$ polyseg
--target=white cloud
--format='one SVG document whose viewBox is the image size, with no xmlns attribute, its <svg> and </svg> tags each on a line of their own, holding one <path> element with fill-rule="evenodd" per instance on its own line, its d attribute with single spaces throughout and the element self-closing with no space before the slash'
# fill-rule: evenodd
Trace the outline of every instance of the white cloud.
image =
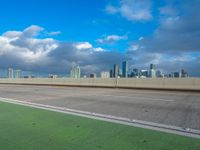
<svg viewBox="0 0 200 150">
<path fill-rule="evenodd" d="M 107 36 L 101 39 L 99 39 L 95 40 L 99 43 L 104 44 L 110 44 L 121 40 L 125 40 L 129 38 L 125 35 L 124 36 L 114 35 L 110 35 L 108 36 Z"/>
<path fill-rule="evenodd" d="M 79 50 L 84 49 L 82 50 L 87 49 L 91 49 L 93 46 L 88 42 L 81 42 L 77 43 L 74 45 L 76 49 L 77 48 Z"/>
<path fill-rule="evenodd" d="M 136 51 L 140 48 L 139 45 L 133 45 L 135 44 L 131 45 L 128 49 L 128 51 Z"/>
<path fill-rule="evenodd" d="M 119 12 L 118 8 L 117 8 L 113 6 L 110 5 L 106 6 L 106 10 L 105 8 L 106 12 L 108 12 L 110 14 L 117 14 L 115 13 Z"/>
<path fill-rule="evenodd" d="M 138 40 L 140 41 L 144 39 L 144 37 L 140 37 Z"/>
<path fill-rule="evenodd" d="M 122 17 L 126 18 L 127 20 L 134 21 L 147 21 L 152 19 L 153 17 L 151 13 L 151 4 L 150 0 L 120 0 L 120 5 L 118 6 L 107 5 L 106 10 L 109 14 L 113 14 L 120 13 Z"/>
<path fill-rule="evenodd" d="M 100 47 L 93 47 L 93 45 L 91 43 L 87 42 L 74 42 L 74 44 L 73 44 L 76 49 L 79 50 L 90 50 L 88 52 L 92 53 L 93 52 L 102 52 L 106 50 Z"/>
<path fill-rule="evenodd" d="M 103 48 L 99 47 L 95 48 L 94 47 L 94 51 L 99 52 L 105 51 Z"/>
<path fill-rule="evenodd" d="M 61 34 L 61 31 L 54 31 L 52 32 L 47 32 L 48 37 L 49 36 L 53 36 Z"/>
<path fill-rule="evenodd" d="M 45 29 L 41 27 L 36 25 L 31 25 L 30 27 L 26 28 L 23 32 L 23 36 L 28 37 L 32 37 L 37 36 L 40 32 L 44 30 Z"/>
<path fill-rule="evenodd" d="M 43 65 L 47 63 L 48 57 L 48 53 L 57 48 L 58 47 L 58 43 L 56 40 L 48 38 L 44 39 L 38 39 L 34 37 L 39 34 L 39 32 L 43 30 L 44 29 L 38 26 L 31 26 L 22 31 L 10 31 L 6 32 L 1 36 L 0 37 L 0 58 L 7 57 L 8 61 L 11 61 L 8 59 L 16 59 L 16 63 L 20 63 L 28 65 L 39 64 Z M 12 65 L 11 62 L 10 65 Z"/>
<path fill-rule="evenodd" d="M 10 31 L 6 32 L 2 35 L 3 37 L 12 38 L 19 38 L 17 37 L 21 36 L 22 32 L 18 31 Z"/>
<path fill-rule="evenodd" d="M 172 62 L 189 62 L 196 59 L 197 58 L 191 55 L 189 55 L 186 53 L 187 54 L 182 54 L 179 56 L 173 57 L 169 60 Z"/>
<path fill-rule="evenodd" d="M 81 66 L 83 72 L 97 71 L 106 66 L 113 58 L 120 61 L 122 56 L 119 56 L 115 53 L 108 52 L 100 47 L 93 47 L 92 43 L 86 42 L 64 42 L 58 41 L 52 38 L 37 38 L 37 35 L 43 34 L 42 30 L 46 31 L 42 27 L 36 26 L 31 26 L 22 31 L 8 31 L 1 35 L 0 36 L 0 68 L 7 69 L 8 67 L 19 68 L 23 70 L 26 70 L 39 72 L 44 71 L 49 72 L 53 71 L 58 73 L 63 72 L 67 73 L 70 69 L 73 62 Z M 106 59 L 108 55 L 109 59 Z"/>
<path fill-rule="evenodd" d="M 91 43 L 87 42 L 65 42 L 57 41 L 52 38 L 37 38 L 36 34 L 37 35 L 41 34 L 41 30 L 30 30 L 31 28 L 29 26 L 29 30 L 19 31 L 10 31 L 6 32 L 0 36 L 0 67 L 4 69 L 10 67 L 39 72 L 44 71 L 49 72 L 62 73 L 66 74 L 70 72 L 69 71 L 73 62 L 74 62 L 80 66 L 84 74 L 95 72 L 97 73 L 103 70 L 109 70 L 114 63 L 120 64 L 124 60 L 128 60 L 130 63 L 130 66 L 133 67 L 144 69 L 146 66 L 149 67 L 149 63 L 155 63 L 160 66 L 158 67 L 168 71 L 173 70 L 177 70 L 183 68 L 188 70 L 193 66 L 193 75 L 199 75 L 200 73 L 197 68 L 199 67 L 199 57 L 194 56 L 192 53 L 187 58 L 188 52 L 184 56 L 179 53 L 175 53 L 175 48 L 172 54 L 166 55 L 167 50 L 165 46 L 175 47 L 176 42 L 177 38 L 176 38 L 168 37 L 169 29 L 165 33 L 163 28 L 158 30 L 159 36 L 162 32 L 164 33 L 161 39 L 165 37 L 163 42 L 159 40 L 158 42 L 150 40 L 147 36 L 146 38 L 140 37 L 137 42 L 132 43 L 128 51 L 124 53 L 113 51 L 107 51 L 100 47 L 94 47 Z M 109 41 L 123 39 L 122 36 L 110 35 L 102 39 L 106 39 Z M 175 41 L 174 43 L 170 42 L 169 43 L 169 39 Z M 26 32 L 29 36 L 25 36 L 23 32 Z M 188 43 L 186 42 L 181 42 L 181 45 Z M 173 34 L 175 32 L 176 36 L 177 37 L 177 33 L 173 30 Z M 162 49 L 166 50 L 161 52 Z M 200 56 L 199 52 L 196 53 Z M 32 33 L 30 35 L 28 31 Z M 181 27 L 180 25 L 177 27 Z"/>
</svg>

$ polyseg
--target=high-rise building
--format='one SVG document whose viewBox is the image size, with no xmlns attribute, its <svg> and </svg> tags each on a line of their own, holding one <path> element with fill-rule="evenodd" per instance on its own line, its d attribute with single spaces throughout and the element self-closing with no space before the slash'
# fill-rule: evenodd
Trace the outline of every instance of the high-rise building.
<svg viewBox="0 0 200 150">
<path fill-rule="evenodd" d="M 180 78 L 181 76 L 181 72 L 172 72 L 172 77 L 175 78 Z"/>
<path fill-rule="evenodd" d="M 7 72 L 8 78 L 14 78 L 14 72 L 12 68 L 8 68 L 8 74 Z"/>
<path fill-rule="evenodd" d="M 188 77 L 188 73 L 183 69 L 181 71 L 181 77 L 183 78 L 187 78 Z"/>
<path fill-rule="evenodd" d="M 128 63 L 129 62 L 126 61 L 122 62 L 122 76 L 123 78 L 127 78 L 128 76 Z"/>
<path fill-rule="evenodd" d="M 78 66 L 73 66 L 70 72 L 71 79 L 72 78 L 80 78 L 81 74 L 80 67 Z"/>
<path fill-rule="evenodd" d="M 150 70 L 153 70 L 151 69 L 156 70 L 156 65 L 154 64 L 150 64 Z"/>
<path fill-rule="evenodd" d="M 140 73 L 140 75 L 141 73 L 140 78 L 147 78 L 148 76 L 148 70 L 141 70 Z"/>
<path fill-rule="evenodd" d="M 101 78 L 110 78 L 110 72 L 104 71 L 102 71 L 101 74 Z"/>
<path fill-rule="evenodd" d="M 113 70 L 111 68 L 110 73 L 110 78 L 113 78 Z"/>
<path fill-rule="evenodd" d="M 18 70 L 14 70 L 14 78 L 21 78 L 21 70 L 17 69 Z"/>
<path fill-rule="evenodd" d="M 131 77 L 139 78 L 141 74 L 140 75 L 140 70 L 135 68 L 135 70 L 134 68 L 132 72 L 131 73 Z"/>
<path fill-rule="evenodd" d="M 119 74 L 119 68 L 117 64 L 114 64 L 114 69 L 113 76 L 114 78 L 118 78 Z"/>
<path fill-rule="evenodd" d="M 162 78 L 163 76 L 164 78 L 164 74 L 159 70 L 157 70 L 156 73 L 156 77 Z"/>
<path fill-rule="evenodd" d="M 152 78 L 156 77 L 156 65 L 154 64 L 150 64 L 150 68 L 148 77 Z"/>
<path fill-rule="evenodd" d="M 97 77 L 96 73 L 92 73 L 91 75 L 90 73 L 90 78 L 97 78 Z"/>
<path fill-rule="evenodd" d="M 156 70 L 152 69 L 148 71 L 150 72 L 149 73 L 148 77 L 153 78 L 157 77 L 156 76 Z"/>
</svg>

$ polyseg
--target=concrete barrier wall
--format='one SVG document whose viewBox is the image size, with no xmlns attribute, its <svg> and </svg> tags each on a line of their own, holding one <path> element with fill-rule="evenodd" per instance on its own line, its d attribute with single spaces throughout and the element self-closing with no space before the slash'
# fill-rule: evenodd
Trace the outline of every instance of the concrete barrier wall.
<svg viewBox="0 0 200 150">
<path fill-rule="evenodd" d="M 97 79 L 91 78 L 81 78 L 77 79 L 69 78 L 55 78 L 57 79 L 49 78 L 40 78 L 24 79 L 20 78 L 22 79 L 0 79 L 0 84 L 28 84 L 45 85 L 60 85 L 77 86 L 89 86 L 110 87 L 114 87 L 116 83 L 116 79 L 107 79 L 95 78 Z"/>
<path fill-rule="evenodd" d="M 101 87 L 108 87 L 129 88 L 133 88 L 154 89 L 162 89 L 183 90 L 200 90 L 200 78 L 147 78 L 143 79 L 137 78 L 121 78 L 117 79 L 113 78 L 106 79 L 98 78 L 82 78 L 78 79 L 68 78 L 58 78 L 54 79 L 50 78 L 33 78 L 31 79 L 0 79 L 0 84 L 25 84 L 46 85 L 55 85 L 76 86 L 80 86 Z"/>
<path fill-rule="evenodd" d="M 143 88 L 158 89 L 162 89 L 187 90 L 200 90 L 200 78 L 146 78 L 144 79 L 118 79 L 118 83 L 117 87 L 134 88 Z"/>
</svg>

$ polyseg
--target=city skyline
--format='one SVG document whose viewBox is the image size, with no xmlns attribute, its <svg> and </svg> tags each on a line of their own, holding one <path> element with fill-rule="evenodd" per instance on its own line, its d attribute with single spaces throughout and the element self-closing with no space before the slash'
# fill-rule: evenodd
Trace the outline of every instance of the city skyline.
<svg viewBox="0 0 200 150">
<path fill-rule="evenodd" d="M 59 75 L 55 73 L 41 76 L 42 75 L 34 75 L 34 73 L 28 73 L 25 71 L 18 69 L 8 68 L 6 74 L 7 75 L 1 76 L 1 74 L 0 73 L 0 78 L 36 78 L 40 77 L 57 78 L 61 77 L 80 78 L 127 78 L 172 78 L 187 77 L 191 77 L 185 69 L 178 70 L 169 72 L 162 72 L 162 69 L 158 68 L 155 64 L 149 64 L 149 68 L 137 69 L 139 68 L 132 68 L 128 67 L 128 61 L 125 61 L 121 62 L 121 69 L 118 64 L 114 64 L 112 69 L 108 70 L 102 70 L 98 73 L 94 72 L 88 72 L 83 74 L 79 65 L 72 65 L 71 69 L 69 74 Z"/>
<path fill-rule="evenodd" d="M 84 1 L 79 0 L 71 1 L 58 0 L 58 1 L 53 0 L 46 5 L 46 2 L 37 0 L 30 0 L 28 4 L 23 0 L 18 1 L 12 0 L 12 5 L 9 0 L 0 2 L 3 7 L 0 11 L 1 24 L 0 35 L 0 65 L 1 73 L 5 75 L 8 67 L 29 71 L 39 75 L 56 74 L 61 75 L 70 74 L 70 69 L 73 64 L 78 64 L 82 69 L 82 73 L 86 74 L 87 72 L 100 74 L 103 69 L 109 71 L 113 64 L 118 64 L 121 68 L 121 62 L 127 60 L 130 68 L 137 68 L 139 69 L 148 68 L 150 63 L 158 65 L 162 72 L 172 72 L 180 70 L 184 68 L 191 76 L 200 77 L 200 49 L 199 38 L 200 24 L 199 9 L 200 1 L 196 0 L 192 1 L 182 0 L 173 0 L 169 2 L 164 0 L 158 1 L 146 0 L 142 1 L 138 0 L 103 0 L 99 2 L 86 0 Z"/>
</svg>

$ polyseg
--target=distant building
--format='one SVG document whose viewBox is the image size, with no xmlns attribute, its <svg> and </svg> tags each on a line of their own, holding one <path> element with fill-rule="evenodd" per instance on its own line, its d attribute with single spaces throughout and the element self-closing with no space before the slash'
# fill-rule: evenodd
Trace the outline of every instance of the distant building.
<svg viewBox="0 0 200 150">
<path fill-rule="evenodd" d="M 166 76 L 169 78 L 173 78 L 174 74 L 173 76 L 173 73 L 169 74 Z"/>
<path fill-rule="evenodd" d="M 36 77 L 32 75 L 31 75 L 27 75 L 22 78 L 29 78 L 27 79 L 34 78 Z"/>
<path fill-rule="evenodd" d="M 175 78 L 180 78 L 181 76 L 181 72 L 172 72 L 172 77 Z"/>
<path fill-rule="evenodd" d="M 49 74 L 48 78 L 53 78 L 54 79 L 58 77 L 57 75 Z"/>
<path fill-rule="evenodd" d="M 104 71 L 102 72 L 101 73 L 101 78 L 110 78 L 110 72 Z"/>
<path fill-rule="evenodd" d="M 12 68 L 8 68 L 8 70 L 7 77 L 10 78 L 14 78 L 14 70 Z"/>
<path fill-rule="evenodd" d="M 128 76 L 128 63 L 129 62 L 126 61 L 122 62 L 122 76 L 123 78 L 127 78 Z"/>
<path fill-rule="evenodd" d="M 147 78 L 149 75 L 149 71 L 147 70 L 141 70 L 140 74 L 140 78 Z"/>
<path fill-rule="evenodd" d="M 164 76 L 164 74 L 159 70 L 157 70 L 156 73 L 156 77 L 161 78 L 165 77 Z"/>
<path fill-rule="evenodd" d="M 90 78 L 97 78 L 97 77 L 96 73 L 92 73 L 91 75 L 90 73 Z"/>
<path fill-rule="evenodd" d="M 14 70 L 14 78 L 21 78 L 21 70 L 17 69 L 18 70 Z"/>
<path fill-rule="evenodd" d="M 113 75 L 113 70 L 111 68 L 110 73 L 110 78 L 111 78 L 115 77 Z"/>
<path fill-rule="evenodd" d="M 119 68 L 117 64 L 114 64 L 114 69 L 113 76 L 114 78 L 118 78 L 119 74 Z"/>
<path fill-rule="evenodd" d="M 140 76 L 140 70 L 135 68 L 134 70 L 133 68 L 133 72 L 132 70 L 130 77 L 139 78 Z"/>
<path fill-rule="evenodd" d="M 156 76 L 156 65 L 154 64 L 150 64 L 150 68 L 148 77 L 153 78 L 157 77 Z"/>
<path fill-rule="evenodd" d="M 148 77 L 153 78 L 157 77 L 156 76 L 156 70 L 152 69 L 150 70 L 149 71 Z"/>
<path fill-rule="evenodd" d="M 73 78 L 80 78 L 81 74 L 81 71 L 79 66 L 73 66 L 70 72 L 70 77 Z"/>
<path fill-rule="evenodd" d="M 190 76 L 188 74 L 183 68 L 181 71 L 181 76 L 182 78 L 186 78 Z"/>
<path fill-rule="evenodd" d="M 156 70 L 156 65 L 154 64 L 150 64 L 150 70 L 153 70 L 151 69 Z"/>
</svg>

